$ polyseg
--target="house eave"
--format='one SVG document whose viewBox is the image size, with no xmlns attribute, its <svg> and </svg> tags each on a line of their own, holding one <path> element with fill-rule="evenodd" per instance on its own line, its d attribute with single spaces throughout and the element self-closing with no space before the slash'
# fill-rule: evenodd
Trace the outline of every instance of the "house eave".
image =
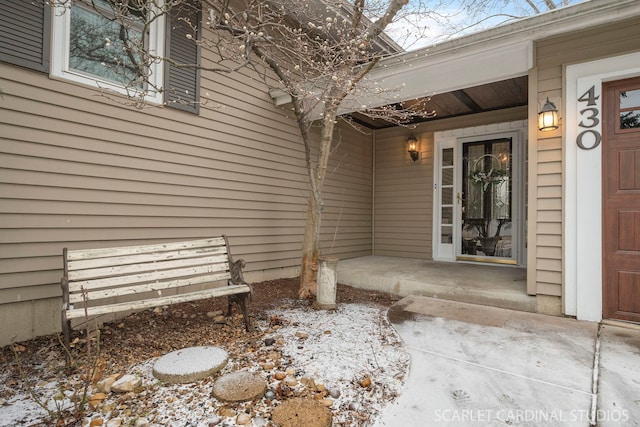
<svg viewBox="0 0 640 427">
<path fill-rule="evenodd" d="M 640 14 L 640 3 L 636 0 L 591 0 L 579 4 L 559 9 L 442 43 L 403 53 L 382 60 L 368 76 L 363 86 L 344 102 L 340 113 L 345 114 L 360 110 L 362 106 L 375 107 L 393 102 L 400 102 L 526 75 L 533 66 L 533 47 L 535 41 L 604 24 L 625 20 Z M 383 92 L 386 96 L 374 95 L 369 88 L 375 86 L 376 93 Z"/>
<path fill-rule="evenodd" d="M 421 62 L 427 62 L 440 55 L 448 55 L 457 54 L 462 49 L 487 49 L 524 41 L 534 41 L 585 29 L 599 25 L 611 23 L 627 19 L 640 14 L 640 3 L 636 0 L 589 0 L 582 3 L 554 10 L 458 38 L 445 42 L 428 46 L 411 51 L 403 52 L 380 61 L 377 68 L 384 68 L 391 72 L 393 68 L 420 65 Z"/>
</svg>

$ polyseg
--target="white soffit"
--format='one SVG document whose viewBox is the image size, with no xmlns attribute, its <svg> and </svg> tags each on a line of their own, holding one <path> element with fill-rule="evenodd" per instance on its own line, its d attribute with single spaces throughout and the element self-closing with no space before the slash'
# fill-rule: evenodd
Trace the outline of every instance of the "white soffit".
<svg viewBox="0 0 640 427">
<path fill-rule="evenodd" d="M 371 72 L 367 80 L 369 85 L 376 87 L 376 91 L 383 91 L 384 95 L 373 95 L 371 90 L 365 88 L 362 95 L 355 94 L 353 98 L 345 101 L 342 114 L 359 109 L 364 105 L 372 107 L 438 94 L 527 75 L 533 64 L 533 44 L 530 40 L 510 44 L 500 43 L 500 45 L 492 44 L 483 48 L 466 49 L 462 52 L 433 56 L 424 61 L 403 62 L 400 67 L 393 65 L 387 67 L 383 64 Z"/>
<path fill-rule="evenodd" d="M 590 0 L 581 3 L 466 36 L 444 43 L 389 57 L 380 62 L 368 75 L 366 85 L 378 88 L 384 95 L 372 95 L 372 90 L 365 88 L 347 99 L 343 104 L 340 114 L 356 111 L 364 106 L 373 107 L 466 88 L 525 75 L 533 66 L 533 43 L 537 40 L 631 18 L 640 15 L 640 0 Z"/>
</svg>

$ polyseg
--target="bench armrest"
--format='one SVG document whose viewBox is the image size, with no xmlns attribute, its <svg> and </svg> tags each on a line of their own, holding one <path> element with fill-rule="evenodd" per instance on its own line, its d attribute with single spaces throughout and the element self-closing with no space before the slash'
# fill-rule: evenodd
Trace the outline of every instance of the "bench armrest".
<svg viewBox="0 0 640 427">
<path fill-rule="evenodd" d="M 230 275 L 231 277 L 227 284 L 234 285 L 246 285 L 250 288 L 251 292 L 249 293 L 253 294 L 253 290 L 250 284 L 246 282 L 244 278 L 242 269 L 246 266 L 246 262 L 242 259 L 238 259 L 240 260 L 230 261 L 229 265 L 230 267 Z"/>
<path fill-rule="evenodd" d="M 240 260 L 230 261 L 229 265 L 230 269 L 230 274 L 231 278 L 230 278 L 229 282 L 235 285 L 247 284 L 243 277 L 243 273 L 242 269 L 246 266 L 246 262 L 242 259 L 238 259 Z"/>
</svg>

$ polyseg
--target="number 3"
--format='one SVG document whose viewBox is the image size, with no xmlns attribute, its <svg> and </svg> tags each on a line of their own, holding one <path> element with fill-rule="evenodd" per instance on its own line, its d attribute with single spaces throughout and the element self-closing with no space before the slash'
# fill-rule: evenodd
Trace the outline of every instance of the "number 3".
<svg viewBox="0 0 640 427">
<path fill-rule="evenodd" d="M 598 116 L 597 118 L 599 112 L 597 108 L 587 108 L 580 111 L 581 116 L 582 114 L 586 112 L 590 112 L 591 114 L 587 117 L 585 117 L 585 120 L 590 120 L 592 124 L 586 125 L 583 120 L 579 124 L 580 127 L 587 128 L 592 128 L 598 125 L 600 121 L 599 122 Z"/>
<path fill-rule="evenodd" d="M 600 97 L 595 95 L 595 86 L 593 86 L 578 99 L 579 102 L 586 102 L 588 107 L 579 112 L 583 119 L 579 123 L 579 127 L 588 129 L 579 133 L 576 139 L 576 143 L 580 149 L 590 150 L 595 148 L 600 145 L 602 138 L 600 133 L 592 128 L 596 127 L 600 123 L 599 112 L 596 101 Z M 584 141 L 586 135 L 590 135 L 592 140 L 591 144 L 587 146 Z"/>
</svg>

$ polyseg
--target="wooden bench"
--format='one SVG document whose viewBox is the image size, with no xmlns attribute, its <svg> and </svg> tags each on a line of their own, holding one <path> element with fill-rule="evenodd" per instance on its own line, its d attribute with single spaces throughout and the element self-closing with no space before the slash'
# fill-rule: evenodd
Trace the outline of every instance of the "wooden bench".
<svg viewBox="0 0 640 427">
<path fill-rule="evenodd" d="M 75 319 L 86 319 L 113 313 L 138 310 L 213 297 L 228 296 L 228 310 L 230 315 L 232 303 L 237 303 L 242 310 L 246 329 L 250 330 L 246 301 L 251 292 L 251 286 L 244 281 L 242 270 L 245 265 L 244 260 L 233 261 L 226 236 L 199 240 L 150 245 L 80 250 L 63 250 L 64 272 L 61 285 L 63 293 L 62 324 L 65 345 L 69 348 L 71 331 L 71 321 Z M 186 288 L 186 292 L 180 294 L 177 290 Z M 226 281 L 228 286 L 220 285 L 220 281 Z M 193 290 L 196 285 L 199 290 Z"/>
</svg>

